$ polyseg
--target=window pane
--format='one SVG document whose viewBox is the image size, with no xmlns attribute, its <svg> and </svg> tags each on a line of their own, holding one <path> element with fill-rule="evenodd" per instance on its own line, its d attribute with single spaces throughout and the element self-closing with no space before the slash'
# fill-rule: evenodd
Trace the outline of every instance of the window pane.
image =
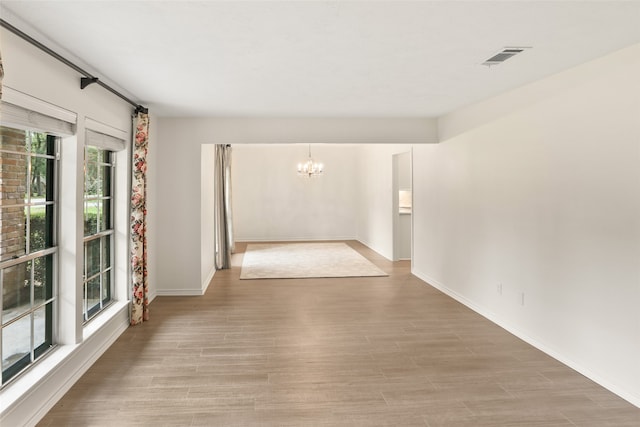
<svg viewBox="0 0 640 427">
<path fill-rule="evenodd" d="M 103 181 L 102 182 L 102 192 L 105 197 L 111 196 L 111 176 L 112 166 L 103 166 L 102 177 Z M 104 154 L 109 154 L 108 152 Z"/>
<path fill-rule="evenodd" d="M 34 327 L 36 334 L 36 344 L 34 348 L 34 355 L 36 359 L 53 345 L 53 302 L 51 302 L 41 309 L 43 313 L 36 314 L 36 322 L 42 322 L 41 326 L 35 323 Z"/>
<path fill-rule="evenodd" d="M 2 328 L 2 370 L 4 371 L 13 365 L 21 361 L 25 356 L 29 356 L 30 352 L 31 328 L 31 317 L 27 316 L 11 324 Z M 3 376 L 3 381 L 7 379 Z"/>
<path fill-rule="evenodd" d="M 45 247 L 48 248 L 55 246 L 54 237 L 54 230 L 55 226 L 54 221 L 54 205 L 50 204 L 45 206 Z"/>
<path fill-rule="evenodd" d="M 101 292 L 100 291 L 100 276 L 98 276 L 93 279 L 87 282 L 86 291 L 87 312 L 88 314 L 87 318 L 97 311 L 100 307 Z"/>
<path fill-rule="evenodd" d="M 47 201 L 53 201 L 54 192 L 53 191 L 53 184 L 54 178 L 53 174 L 54 162 L 56 160 L 49 158 L 31 157 L 31 168 L 30 189 L 31 203 L 38 204 Z"/>
<path fill-rule="evenodd" d="M 101 239 L 102 243 L 102 266 L 101 270 L 103 271 L 107 269 L 111 266 L 111 242 L 112 236 L 105 236 Z"/>
<path fill-rule="evenodd" d="M 101 206 L 100 200 L 86 200 L 85 205 L 84 230 L 85 230 L 84 235 L 87 236 L 95 234 L 98 232 L 98 211 Z"/>
<path fill-rule="evenodd" d="M 100 272 L 100 239 L 95 239 L 85 243 L 85 260 L 86 264 L 85 268 L 86 274 L 85 280 L 96 274 Z"/>
<path fill-rule="evenodd" d="M 108 272 L 103 273 L 102 295 L 102 299 L 103 303 L 105 303 L 111 300 L 111 291 L 110 287 L 111 281 L 111 271 L 106 271 Z"/>
<path fill-rule="evenodd" d="M 41 250 L 46 248 L 46 224 L 45 215 L 46 213 L 45 206 L 32 206 L 25 208 L 30 210 L 30 252 Z"/>
<path fill-rule="evenodd" d="M 15 196 L 15 203 L 19 203 L 22 204 L 26 203 L 28 194 L 27 193 L 28 170 L 29 168 L 30 158 L 21 156 L 21 165 L 24 170 L 17 171 L 17 174 L 14 179 L 9 182 L 15 182 L 17 186 Z"/>
<path fill-rule="evenodd" d="M 46 190 L 45 197 L 46 201 L 54 201 L 54 172 L 55 160 L 51 158 L 46 160 L 46 165 L 47 165 L 45 178 L 45 182 Z M 52 141 L 51 146 L 54 146 L 54 141 Z"/>
<path fill-rule="evenodd" d="M 47 340 L 46 309 L 44 306 L 34 311 L 34 349 L 46 343 L 49 340 Z"/>
<path fill-rule="evenodd" d="M 53 293 L 53 255 L 48 255 L 48 256 L 37 258 L 33 260 L 34 276 L 34 280 L 33 284 L 34 288 L 34 307 L 41 304 L 52 297 Z"/>
<path fill-rule="evenodd" d="M 42 133 L 36 132 L 29 132 L 31 140 L 30 151 L 31 153 L 44 154 L 48 154 L 48 139 L 47 135 Z"/>
<path fill-rule="evenodd" d="M 112 152 L 107 150 L 101 150 L 102 152 L 101 162 L 107 164 L 111 165 L 111 158 Z M 109 173 L 108 172 L 105 168 L 105 173 Z"/>
<path fill-rule="evenodd" d="M 5 150 L 21 152 L 26 152 L 26 134 L 24 130 L 13 129 L 6 127 L 0 127 L 0 150 Z"/>
<path fill-rule="evenodd" d="M 110 221 L 110 200 L 106 199 L 101 201 L 100 206 L 99 222 L 100 221 L 99 227 L 99 231 L 103 231 L 107 230 L 111 228 Z"/>
<path fill-rule="evenodd" d="M 0 261 L 9 259 L 24 255 L 26 250 L 25 227 L 26 216 L 24 207 L 20 206 L 6 207 L 0 208 L 0 226 L 1 230 L 0 243 Z M 4 186 L 2 194 L 4 195 Z"/>
<path fill-rule="evenodd" d="M 86 147 L 85 172 L 85 197 L 97 196 L 101 195 L 100 172 L 100 167 L 98 166 L 98 162 L 101 151 L 94 147 Z"/>
<path fill-rule="evenodd" d="M 93 234 L 91 229 L 91 225 L 89 219 L 89 214 L 88 212 L 89 208 L 89 204 L 90 202 L 85 199 L 84 204 L 83 214 L 84 218 L 84 236 L 87 236 Z"/>
<path fill-rule="evenodd" d="M 100 150 L 98 148 L 91 146 L 86 146 L 86 156 L 87 154 L 86 160 L 88 163 L 92 163 L 95 165 L 99 160 L 99 154 Z"/>
<path fill-rule="evenodd" d="M 47 167 L 49 162 L 48 159 L 37 157 L 31 157 L 31 176 L 30 187 L 31 203 L 45 202 L 47 193 L 46 189 L 47 177 Z"/>
<path fill-rule="evenodd" d="M 3 324 L 17 317 L 30 309 L 31 305 L 30 286 L 30 276 L 31 260 L 2 270 L 2 277 L 3 307 L 2 320 Z"/>
<path fill-rule="evenodd" d="M 0 151 L 0 179 L 2 179 L 2 196 L 3 203 L 10 204 L 20 204 L 24 203 L 26 189 L 27 175 L 27 157 L 22 155 Z M 8 147 L 13 149 L 18 147 Z"/>
</svg>

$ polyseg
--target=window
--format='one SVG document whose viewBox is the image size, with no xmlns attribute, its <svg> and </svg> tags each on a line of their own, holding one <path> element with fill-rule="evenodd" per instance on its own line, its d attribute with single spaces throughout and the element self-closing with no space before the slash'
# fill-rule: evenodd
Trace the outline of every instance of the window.
<svg viewBox="0 0 640 427">
<path fill-rule="evenodd" d="M 56 241 L 56 157 L 58 138 L 50 134 L 22 130 L 1 126 L 0 132 L 0 298 L 2 309 L 0 313 L 0 350 L 2 362 L 1 385 L 5 383 L 45 353 L 53 344 L 54 310 L 56 283 L 55 273 L 57 252 Z"/>
<path fill-rule="evenodd" d="M 111 302 L 113 293 L 113 240 L 114 236 L 113 221 L 113 208 L 112 187 L 114 172 L 113 152 L 102 148 L 88 145 L 85 148 L 84 206 L 84 259 L 83 282 L 83 313 L 84 321 L 88 321 Z"/>
</svg>

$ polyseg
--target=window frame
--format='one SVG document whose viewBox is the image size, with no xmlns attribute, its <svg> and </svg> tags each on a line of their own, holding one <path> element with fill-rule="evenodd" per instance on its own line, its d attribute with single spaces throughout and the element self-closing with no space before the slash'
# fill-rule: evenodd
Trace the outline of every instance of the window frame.
<svg viewBox="0 0 640 427">
<path fill-rule="evenodd" d="M 5 129 L 24 131 L 25 139 L 25 151 L 14 151 L 0 146 L 0 152 L 7 154 L 24 156 L 27 169 L 25 175 L 25 198 L 21 199 L 22 203 L 2 204 L 1 208 L 25 208 L 24 247 L 24 254 L 0 261 L 0 289 L 4 289 L 4 271 L 24 263 L 28 272 L 29 292 L 29 308 L 4 323 L 4 297 L 0 291 L 0 388 L 19 378 L 20 374 L 56 347 L 58 290 L 59 282 L 58 269 L 59 197 L 60 149 L 61 137 L 54 133 L 2 124 Z M 4 353 L 4 331 L 12 325 L 29 317 L 29 352 L 13 362 L 5 369 L 2 364 Z M 45 172 L 47 181 L 44 202 L 33 202 L 31 189 L 33 159 L 45 159 L 47 166 Z M 45 207 L 45 239 L 44 248 L 32 251 L 31 218 L 32 207 Z M 42 297 L 36 304 L 35 287 L 35 261 L 41 258 L 45 264 L 46 283 Z M 44 308 L 44 335 L 42 343 L 36 343 L 36 313 Z M 46 139 L 46 153 L 37 153 L 32 150 L 33 134 L 43 134 Z"/>
<path fill-rule="evenodd" d="M 83 162 L 85 173 L 83 179 L 83 224 L 85 223 L 88 203 L 94 201 L 109 202 L 107 223 L 104 230 L 100 229 L 100 209 L 97 210 L 96 232 L 88 235 L 84 229 L 83 236 L 83 257 L 82 280 L 83 293 L 82 304 L 82 320 L 85 325 L 115 301 L 115 273 L 114 269 L 115 257 L 115 202 L 116 152 L 106 147 L 91 144 L 88 137 L 84 147 L 84 158 Z M 89 149 L 96 149 L 99 153 L 109 155 L 106 161 L 101 155 L 95 165 L 100 171 L 108 170 L 108 174 L 103 175 L 104 181 L 108 184 L 106 190 L 102 187 L 101 196 L 93 196 L 87 197 L 88 155 Z M 99 270 L 88 276 L 88 263 L 87 246 L 96 240 L 99 240 Z M 99 279 L 99 302 L 89 307 L 88 299 L 88 283 L 97 278 Z M 105 267 L 104 251 L 103 241 L 108 241 L 108 266 Z M 104 279 L 106 275 L 108 277 L 107 290 L 107 297 L 103 298 L 105 288 Z"/>
</svg>

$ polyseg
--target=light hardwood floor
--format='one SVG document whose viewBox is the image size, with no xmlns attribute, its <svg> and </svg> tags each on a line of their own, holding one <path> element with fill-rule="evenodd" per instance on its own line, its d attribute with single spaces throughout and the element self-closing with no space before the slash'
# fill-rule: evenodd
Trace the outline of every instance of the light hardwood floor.
<svg viewBox="0 0 640 427">
<path fill-rule="evenodd" d="M 234 254 L 234 268 L 218 272 L 204 297 L 157 297 L 151 305 L 151 321 L 129 328 L 43 419 L 40 426 L 128 426 L 336 426 L 640 426 L 640 410 L 527 344 L 411 275 L 409 262 L 392 263 L 357 242 L 347 242 L 391 275 L 387 278 L 239 280 L 242 253 Z"/>
</svg>

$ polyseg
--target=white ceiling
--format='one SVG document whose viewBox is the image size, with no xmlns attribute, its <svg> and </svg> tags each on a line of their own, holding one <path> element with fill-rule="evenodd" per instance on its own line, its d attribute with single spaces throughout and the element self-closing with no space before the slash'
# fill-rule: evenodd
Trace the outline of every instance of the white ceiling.
<svg viewBox="0 0 640 427">
<path fill-rule="evenodd" d="M 94 73 L 162 116 L 345 117 L 435 117 L 579 64 L 640 41 L 640 1 L 416 1 L 293 1 L 283 2 L 261 1 L 2 1 L 4 19 L 32 35 L 41 34 L 87 64 Z M 532 46 L 530 50 L 491 68 L 480 64 L 506 46 Z"/>
</svg>

